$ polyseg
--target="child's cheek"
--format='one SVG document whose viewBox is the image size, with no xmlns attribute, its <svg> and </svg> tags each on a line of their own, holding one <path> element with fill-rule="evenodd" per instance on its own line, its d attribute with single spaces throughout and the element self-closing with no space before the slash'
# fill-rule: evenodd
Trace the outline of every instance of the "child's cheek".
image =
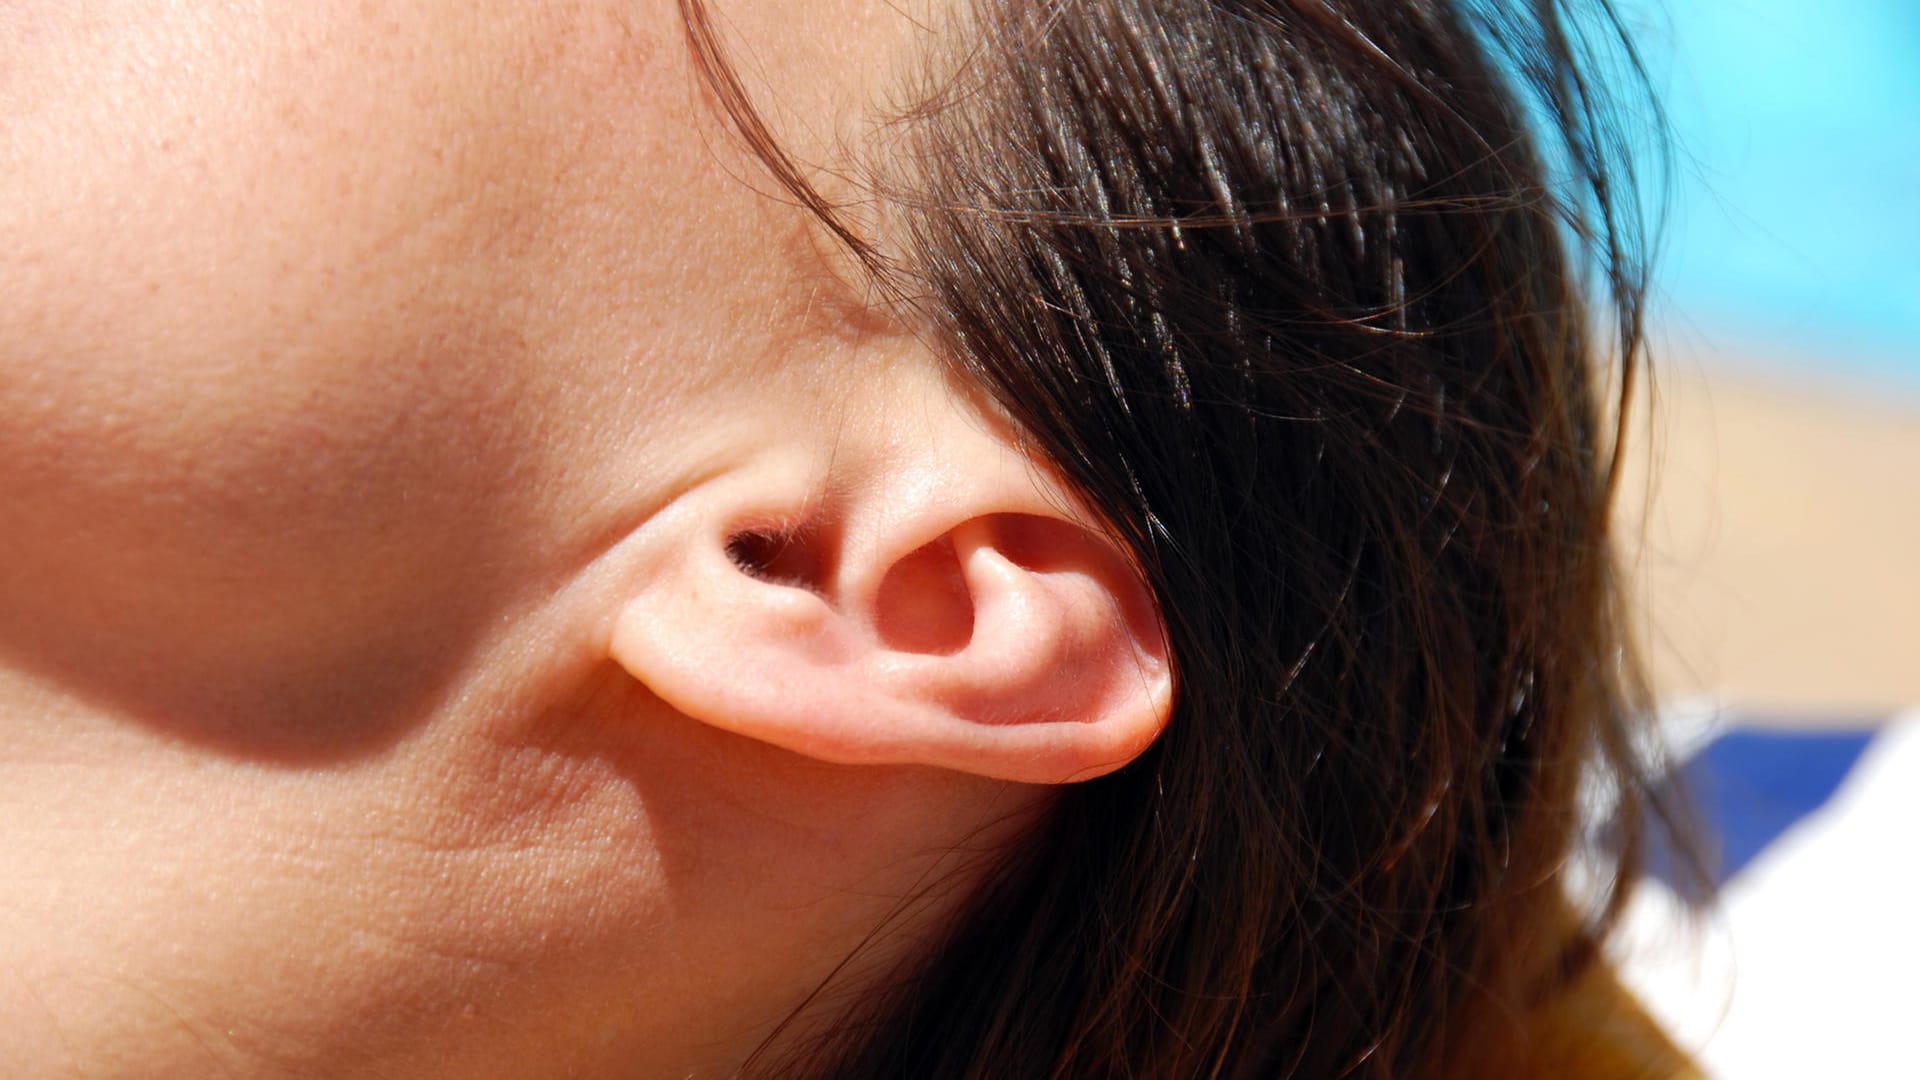
<svg viewBox="0 0 1920 1080">
<path fill-rule="evenodd" d="M 473 71 L 386 34 L 343 38 L 315 6 L 170 5 L 146 20 L 99 20 L 27 4 L 0 94 L 0 652 L 117 704 L 216 728 L 273 700 L 292 731 L 324 731 L 330 718 L 400 712 L 458 657 L 505 585 L 495 579 L 527 543 L 544 437 L 534 431 L 542 410 L 517 317 L 527 280 L 516 222 L 539 223 L 518 171 L 543 169 L 541 137 L 528 126 L 485 122 L 501 101 Z M 439 28 L 449 56 L 487 53 L 455 19 Z M 285 704 L 307 685 L 332 689 L 308 708 Z"/>
</svg>

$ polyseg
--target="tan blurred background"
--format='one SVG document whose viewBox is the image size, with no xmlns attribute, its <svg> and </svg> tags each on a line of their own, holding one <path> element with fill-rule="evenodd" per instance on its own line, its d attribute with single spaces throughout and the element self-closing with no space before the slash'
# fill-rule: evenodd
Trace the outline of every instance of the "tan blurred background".
<svg viewBox="0 0 1920 1080">
<path fill-rule="evenodd" d="M 1880 382 L 1837 375 L 1818 357 L 1773 357 L 1757 349 L 1668 344 L 1655 348 L 1653 393 L 1639 399 L 1622 495 L 1629 576 L 1640 598 L 1640 634 L 1660 697 L 1665 703 L 1706 697 L 1745 710 L 1796 714 L 1798 722 L 1824 717 L 1840 722 L 1920 704 L 1920 394 Z"/>
</svg>

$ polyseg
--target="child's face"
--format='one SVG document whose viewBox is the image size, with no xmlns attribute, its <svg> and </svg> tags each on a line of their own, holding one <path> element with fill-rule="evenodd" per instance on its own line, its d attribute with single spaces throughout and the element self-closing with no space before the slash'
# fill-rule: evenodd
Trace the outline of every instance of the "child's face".
<svg viewBox="0 0 1920 1080">
<path fill-rule="evenodd" d="M 876 362 L 932 364 L 909 339 L 862 326 L 806 214 L 780 201 L 702 96 L 673 0 L 303 0 L 297 3 L 0 1 L 0 850 L 1 1060 L 112 1074 L 339 1074 L 389 1067 L 395 1075 L 594 1073 L 608 1057 L 699 1041 L 721 1063 L 767 1030 L 729 1026 L 744 1005 L 769 1025 L 866 927 L 765 883 L 885 900 L 887 875 L 926 870 L 882 845 L 839 853 L 861 885 L 829 880 L 807 838 L 832 838 L 827 821 L 859 820 L 922 844 L 930 784 L 877 789 L 772 772 L 599 669 L 626 535 L 688 489 L 782 440 L 831 439 L 837 411 Z M 804 160 L 831 161 L 916 40 L 913 21 L 881 0 L 719 4 L 723 24 L 783 140 Z M 566 1045 L 561 1057 L 518 1057 L 537 1035 Z M 742 920 L 758 910 L 779 913 L 756 938 Z M 752 800 L 713 797 L 747 784 Z"/>
</svg>

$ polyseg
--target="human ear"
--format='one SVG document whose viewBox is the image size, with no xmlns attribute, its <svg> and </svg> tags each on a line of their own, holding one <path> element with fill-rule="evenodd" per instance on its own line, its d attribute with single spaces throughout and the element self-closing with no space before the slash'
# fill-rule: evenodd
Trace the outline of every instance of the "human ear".
<svg viewBox="0 0 1920 1080">
<path fill-rule="evenodd" d="M 761 478 L 747 473 L 686 499 L 653 538 L 658 556 L 616 618 L 608 649 L 616 662 L 671 707 L 706 724 L 825 761 L 861 765 L 925 765 L 1020 782 L 1065 783 L 1111 772 L 1140 754 L 1164 728 L 1171 710 L 1172 678 L 1157 607 L 1118 543 L 1067 504 L 1006 440 L 977 424 L 934 423 L 940 430 L 875 440 L 874 463 L 809 507 L 782 513 L 769 508 L 791 489 L 791 472 L 770 466 Z"/>
</svg>

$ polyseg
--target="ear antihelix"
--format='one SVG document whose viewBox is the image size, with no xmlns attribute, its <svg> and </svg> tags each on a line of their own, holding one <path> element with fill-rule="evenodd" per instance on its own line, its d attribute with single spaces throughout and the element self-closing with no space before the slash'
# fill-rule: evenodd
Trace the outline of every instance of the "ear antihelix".
<svg viewBox="0 0 1920 1080">
<path fill-rule="evenodd" d="M 1043 691 L 1061 680 L 1061 662 L 1074 654 L 1070 611 L 1038 575 L 1015 564 L 996 545 L 989 525 L 976 521 L 956 532 L 956 546 L 971 594 L 976 597 L 975 634 L 965 653 L 974 679 L 993 688 L 995 696 L 1024 698 L 1030 708 L 1046 708 L 1033 693 L 1007 694 L 1016 687 Z"/>
<path fill-rule="evenodd" d="M 974 636 L 951 673 L 975 688 L 975 694 L 995 704 L 983 714 L 1007 722 L 1071 719 L 1091 723 L 1124 701 L 1158 698 L 1154 683 L 1166 680 L 1166 665 L 1157 640 L 1158 620 L 1141 620 L 1128 593 L 1139 588 L 1133 574 L 1121 560 L 1106 558 L 1109 542 L 1067 522 L 1036 522 L 1019 515 L 1002 515 L 971 522 L 955 530 L 955 544 L 975 606 Z"/>
</svg>

